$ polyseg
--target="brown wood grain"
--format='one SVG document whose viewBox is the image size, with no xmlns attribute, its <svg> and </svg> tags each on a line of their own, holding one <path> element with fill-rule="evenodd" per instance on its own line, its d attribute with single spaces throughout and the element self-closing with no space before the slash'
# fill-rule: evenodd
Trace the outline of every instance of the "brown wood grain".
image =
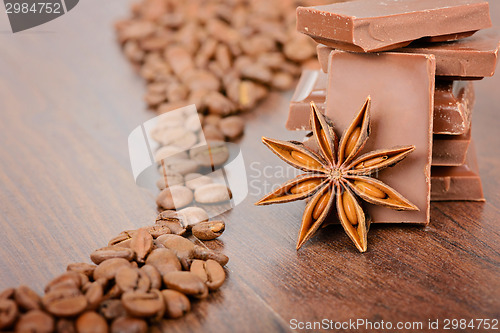
<svg viewBox="0 0 500 333">
<path fill-rule="evenodd" d="M 390 321 L 423 321 L 450 318 L 500 318 L 500 142 L 498 138 L 500 94 L 500 77 L 476 81 L 477 102 L 472 127 L 487 203 L 432 203 L 430 226 L 375 225 L 370 229 L 368 253 L 359 254 L 339 225 L 327 226 L 298 252 L 294 248 L 304 206 L 302 202 L 276 206 L 254 207 L 252 202 L 288 177 L 278 174 L 285 165 L 259 142 L 262 135 L 285 139 L 300 139 L 303 134 L 287 132 L 284 127 L 290 93 L 274 94 L 253 112 L 246 115 L 246 133 L 240 143 L 245 160 L 250 194 L 243 203 L 222 216 L 227 224 L 225 235 L 208 246 L 220 249 L 230 257 L 227 283 L 207 300 L 195 304 L 193 312 L 183 318 L 164 322 L 162 327 L 171 331 L 242 332 L 271 332 L 290 331 L 289 320 L 316 321 L 326 318 L 337 321 L 361 318 Z M 128 162 L 127 136 L 131 130 L 155 114 L 144 109 L 142 98 L 144 86 L 122 55 L 114 39 L 112 21 L 127 14 L 127 3 L 116 0 L 84 0 L 68 14 L 38 28 L 12 35 L 4 12 L 0 13 L 0 213 L 0 289 L 26 283 L 40 292 L 46 282 L 63 271 L 68 263 L 88 260 L 88 255 L 122 230 L 146 225 L 152 222 L 156 213 L 153 194 L 135 185 Z M 491 11 L 496 24 L 500 24 L 500 2 L 491 1 Z M 259 176 L 264 170 L 273 174 L 268 177 Z"/>
</svg>

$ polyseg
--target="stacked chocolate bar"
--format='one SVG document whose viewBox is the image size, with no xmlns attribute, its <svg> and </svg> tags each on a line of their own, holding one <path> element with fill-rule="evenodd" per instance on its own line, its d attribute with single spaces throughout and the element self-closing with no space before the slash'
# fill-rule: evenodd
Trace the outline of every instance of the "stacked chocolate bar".
<svg viewBox="0 0 500 333">
<path fill-rule="evenodd" d="M 484 200 L 474 147 L 471 141 L 471 117 L 475 100 L 473 81 L 494 75 L 500 43 L 500 32 L 491 28 L 488 2 L 481 0 L 358 0 L 315 7 L 298 7 L 297 12 L 297 29 L 313 38 L 318 44 L 318 56 L 322 71 L 307 70 L 303 72 L 290 105 L 290 112 L 286 127 L 290 130 L 310 130 L 309 120 L 310 102 L 314 101 L 332 122 L 340 135 L 369 94 L 372 100 L 372 142 L 368 148 L 377 149 L 409 144 L 417 146 L 414 154 L 402 163 L 400 174 L 385 180 L 406 191 L 405 195 L 415 202 L 421 201 L 420 211 L 429 210 L 423 199 L 436 201 L 455 200 Z M 429 223 L 426 215 L 427 221 L 421 222 L 424 216 L 400 217 L 400 222 Z M 374 222 L 394 222 L 384 216 Z"/>
</svg>

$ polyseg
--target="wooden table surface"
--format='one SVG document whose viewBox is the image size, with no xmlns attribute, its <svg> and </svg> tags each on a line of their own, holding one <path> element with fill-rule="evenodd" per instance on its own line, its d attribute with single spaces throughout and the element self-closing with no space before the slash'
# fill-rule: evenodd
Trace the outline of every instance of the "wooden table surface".
<svg viewBox="0 0 500 333">
<path fill-rule="evenodd" d="M 372 321 L 422 321 L 426 326 L 428 319 L 463 318 L 500 318 L 500 142 L 498 138 L 500 94 L 500 75 L 476 82 L 477 102 L 473 118 L 473 132 L 487 203 L 432 203 L 430 226 L 375 225 L 369 232 L 369 252 L 360 255 L 339 225 L 325 228 L 298 252 L 294 248 L 304 206 L 302 202 L 268 207 L 254 207 L 253 203 L 264 193 L 263 187 L 286 180 L 278 174 L 263 179 L 259 174 L 265 166 L 278 167 L 285 165 L 259 142 L 262 135 L 286 139 L 300 139 L 303 134 L 287 132 L 284 128 L 290 94 L 275 94 L 247 116 L 246 133 L 240 142 L 251 186 L 244 202 L 221 217 L 228 223 L 225 234 L 211 246 L 220 248 L 229 258 L 227 283 L 207 300 L 196 303 L 193 311 L 181 319 L 164 323 L 171 331 L 240 332 L 258 332 L 291 331 L 290 321 L 351 320 L 362 318 Z M 122 230 L 151 224 L 156 214 L 154 195 L 134 184 L 128 160 L 127 137 L 130 131 L 155 114 L 145 109 L 142 99 L 144 84 L 125 60 L 115 42 L 112 22 L 128 13 L 127 3 L 119 0 L 85 0 L 69 13 L 43 26 L 13 35 L 4 12 L 0 14 L 0 182 L 0 289 L 26 283 L 39 291 L 51 278 L 63 272 L 69 262 L 89 261 L 88 255 Z M 500 23 L 500 3 L 492 0 L 491 11 L 496 23 Z"/>
</svg>

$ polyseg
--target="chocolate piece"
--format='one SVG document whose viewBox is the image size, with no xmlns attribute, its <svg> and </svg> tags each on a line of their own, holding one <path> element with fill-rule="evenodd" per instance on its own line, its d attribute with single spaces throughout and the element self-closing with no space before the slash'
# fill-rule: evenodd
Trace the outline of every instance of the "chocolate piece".
<svg viewBox="0 0 500 333">
<path fill-rule="evenodd" d="M 425 37 L 452 35 L 444 38 L 454 38 L 459 37 L 458 33 L 471 32 L 486 28 L 491 27 L 488 2 L 480 0 L 358 0 L 321 6 L 297 8 L 297 30 L 308 35 L 318 42 L 339 49 L 361 52 L 369 52 L 390 50 L 406 46 L 412 41 Z"/>
<path fill-rule="evenodd" d="M 373 222 L 404 223 L 420 223 L 427 224 L 429 220 L 430 174 L 432 143 L 432 122 L 435 70 L 434 56 L 394 53 L 365 54 L 336 51 L 330 53 L 328 81 L 328 94 L 326 102 L 326 114 L 332 121 L 339 136 L 350 123 L 368 95 L 371 95 L 371 130 L 370 139 L 364 147 L 363 152 L 400 145 L 412 145 L 416 147 L 415 151 L 388 172 L 381 171 L 377 178 L 392 187 L 418 207 L 420 211 L 396 211 L 378 206 L 368 205 L 367 210 Z"/>
<path fill-rule="evenodd" d="M 467 154 L 466 164 L 452 167 L 434 166 L 431 169 L 431 201 L 457 201 L 461 200 L 474 201 L 485 201 L 479 172 L 474 144 L 472 143 Z"/>
<path fill-rule="evenodd" d="M 407 47 L 395 50 L 398 52 L 409 53 L 432 54 L 436 56 L 436 74 L 444 79 L 453 80 L 457 79 L 464 80 L 482 79 L 484 77 L 490 77 L 494 75 L 500 48 L 500 30 L 495 28 L 479 31 L 474 36 L 450 43 L 415 43 Z M 323 70 L 326 73 L 328 69 L 328 57 L 333 48 L 325 45 L 319 44 L 317 47 L 318 59 Z"/>
<path fill-rule="evenodd" d="M 309 120 L 310 116 L 310 103 L 311 101 L 315 102 L 318 108 L 324 113 L 325 107 L 327 80 L 327 76 L 319 70 L 304 70 L 302 73 L 294 94 L 290 103 L 289 116 L 286 126 L 287 129 L 300 130 L 310 129 L 310 124 Z"/>
<path fill-rule="evenodd" d="M 465 134 L 470 130 L 471 116 L 475 100 L 475 95 L 473 83 L 469 81 L 437 81 L 436 85 L 434 101 L 434 117 L 433 134 L 445 134 L 458 135 Z"/>
<path fill-rule="evenodd" d="M 484 77 L 490 77 L 494 75 L 497 63 L 498 55 L 500 48 L 500 30 L 495 28 L 481 31 L 470 37 L 450 43 L 415 43 L 405 48 L 398 49 L 397 52 L 419 53 L 426 54 L 434 54 L 436 58 L 436 75 L 454 78 L 471 79 L 476 79 Z"/>
<path fill-rule="evenodd" d="M 464 164 L 471 139 L 471 132 L 469 129 L 469 132 L 463 135 L 434 135 L 433 142 L 432 165 L 435 166 L 458 166 Z"/>
<path fill-rule="evenodd" d="M 450 134 L 457 135 L 466 134 L 469 130 L 471 113 L 475 99 L 473 83 L 466 81 L 438 81 L 436 85 L 434 101 L 434 117 L 433 134 Z M 320 71 L 305 70 L 302 75 L 291 102 L 289 114 L 286 126 L 287 130 L 312 130 L 309 123 L 310 109 L 310 101 L 314 101 L 320 109 L 324 112 L 326 96 L 327 75 Z"/>
</svg>

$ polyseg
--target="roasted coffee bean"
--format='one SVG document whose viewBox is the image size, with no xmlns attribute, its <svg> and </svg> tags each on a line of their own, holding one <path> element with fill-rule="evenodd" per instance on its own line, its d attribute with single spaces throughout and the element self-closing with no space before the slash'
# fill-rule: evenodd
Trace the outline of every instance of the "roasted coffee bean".
<svg viewBox="0 0 500 333">
<path fill-rule="evenodd" d="M 190 271 L 204 281 L 210 290 L 214 291 L 221 287 L 225 280 L 225 272 L 221 265 L 217 262 L 210 259 L 206 261 L 194 260 L 191 265 Z"/>
<path fill-rule="evenodd" d="M 131 239 L 130 249 L 134 251 L 136 255 L 136 261 L 139 263 L 144 263 L 145 258 L 153 248 L 153 238 L 146 228 L 140 228 Z"/>
<path fill-rule="evenodd" d="M 157 290 L 152 290 L 149 292 L 127 292 L 123 294 L 122 299 L 123 306 L 130 315 L 136 317 L 154 317 L 159 318 L 163 317 L 164 311 L 165 306 L 164 305 L 162 294 Z"/>
<path fill-rule="evenodd" d="M 176 211 L 168 210 L 160 213 L 157 218 L 156 225 L 168 227 L 172 234 L 182 235 L 186 232 L 186 228 L 187 224 L 183 216 L 179 214 Z"/>
<path fill-rule="evenodd" d="M 207 145 L 197 147 L 190 150 L 189 154 L 192 160 L 196 161 L 200 165 L 206 167 L 217 167 L 222 165 L 228 160 L 229 156 L 229 151 L 226 143 L 219 141 L 207 141 Z"/>
<path fill-rule="evenodd" d="M 205 260 L 205 261 L 211 259 L 217 261 L 221 266 L 225 266 L 229 260 L 227 256 L 223 254 L 198 245 L 195 245 L 193 253 L 193 257 L 196 259 Z"/>
<path fill-rule="evenodd" d="M 45 293 L 47 293 L 53 290 L 61 288 L 72 288 L 78 290 L 88 281 L 88 277 L 82 274 L 70 271 L 62 274 L 49 282 L 44 289 Z"/>
<path fill-rule="evenodd" d="M 146 274 L 149 279 L 150 283 L 150 288 L 153 289 L 160 289 L 162 284 L 162 281 L 161 276 L 159 272 L 154 266 L 146 264 L 139 269 Z"/>
<path fill-rule="evenodd" d="M 204 117 L 204 125 L 211 125 L 217 127 L 218 127 L 219 124 L 222 118 L 221 117 L 221 116 L 213 114 L 210 114 Z"/>
<path fill-rule="evenodd" d="M 96 265 L 94 265 L 86 263 L 72 263 L 67 266 L 67 271 L 69 272 L 70 271 L 86 275 L 89 278 L 93 276 L 93 273 L 96 267 Z"/>
<path fill-rule="evenodd" d="M 164 174 L 165 173 L 161 172 L 161 177 L 157 180 L 156 184 L 159 190 L 163 190 L 169 186 L 178 185 L 182 185 L 184 181 L 184 177 L 179 173 L 169 171 Z"/>
<path fill-rule="evenodd" d="M 26 311 L 40 309 L 41 305 L 41 299 L 39 295 L 34 291 L 26 286 L 23 285 L 18 287 L 15 291 L 14 295 L 14 299 L 20 308 Z"/>
<path fill-rule="evenodd" d="M 215 141 L 224 141 L 224 136 L 218 127 L 215 126 L 210 124 L 206 124 L 208 125 L 204 125 L 202 132 L 201 131 L 200 136 L 203 135 L 203 138 L 200 138 L 200 142 Z"/>
<path fill-rule="evenodd" d="M 115 246 L 124 247 L 128 248 L 132 236 L 126 231 L 123 231 L 117 236 L 113 238 L 108 242 L 108 246 Z"/>
<path fill-rule="evenodd" d="M 189 159 L 173 158 L 163 160 L 163 164 L 158 167 L 159 174 L 163 176 L 163 175 L 171 173 L 178 173 L 182 175 L 197 172 L 199 168 L 198 164 L 196 162 Z M 195 136 L 196 142 L 197 140 L 196 135 L 191 132 L 188 133 Z"/>
<path fill-rule="evenodd" d="M 178 215 L 179 215 L 183 216 L 183 220 L 186 222 L 186 226 L 187 228 L 191 228 L 197 224 L 201 222 L 204 222 L 209 220 L 209 218 L 208 214 L 204 209 L 197 207 L 188 207 L 178 211 Z"/>
<path fill-rule="evenodd" d="M 74 320 L 65 318 L 64 318 L 57 320 L 56 327 L 56 332 L 59 333 L 77 333 Z"/>
<path fill-rule="evenodd" d="M 149 255 L 146 260 L 146 265 L 150 265 L 156 268 L 162 277 L 169 272 L 176 271 L 181 271 L 181 264 L 174 251 L 164 248 L 159 248 L 152 251 Z"/>
<path fill-rule="evenodd" d="M 55 326 L 54 319 L 48 314 L 40 310 L 31 310 L 25 314 L 20 317 L 15 327 L 15 332 L 22 332 L 45 333 L 50 333 L 54 331 Z"/>
<path fill-rule="evenodd" d="M 172 232 L 168 226 L 164 225 L 156 225 L 155 223 L 155 225 L 147 227 L 146 228 L 147 232 L 154 238 L 156 238 L 164 234 L 168 234 L 172 233 Z"/>
<path fill-rule="evenodd" d="M 104 300 L 99 306 L 99 310 L 98 312 L 102 315 L 108 320 L 112 320 L 117 318 L 126 316 L 127 313 L 121 301 L 122 300 L 114 299 L 107 299 L 109 300 Z"/>
<path fill-rule="evenodd" d="M 242 135 L 244 130 L 244 119 L 239 116 L 232 116 L 224 118 L 220 121 L 219 127 L 222 133 L 227 137 L 232 140 L 233 140 Z"/>
<path fill-rule="evenodd" d="M 13 298 L 15 290 L 15 288 L 8 288 L 0 292 L 0 300 L 6 299 L 10 299 Z"/>
<path fill-rule="evenodd" d="M 213 181 L 210 177 L 194 173 L 196 174 L 190 174 L 186 175 L 185 180 L 185 184 L 189 189 L 194 190 L 199 187 L 205 185 L 214 183 L 213 182 Z"/>
<path fill-rule="evenodd" d="M 115 284 L 112 284 L 110 288 L 107 290 L 103 296 L 104 301 L 105 300 L 110 299 L 115 299 L 121 297 L 121 296 L 123 293 L 123 292 L 119 286 Z"/>
<path fill-rule="evenodd" d="M 193 201 L 193 192 L 188 188 L 184 186 L 179 185 L 175 185 L 165 189 L 161 191 L 156 200 L 157 205 L 162 208 L 169 210 L 175 209 L 179 209 L 185 207 Z"/>
<path fill-rule="evenodd" d="M 223 221 L 209 221 L 207 222 L 203 222 L 199 223 L 192 228 L 192 234 L 196 237 L 201 240 L 211 240 L 215 239 L 221 235 L 225 229 L 225 225 Z"/>
<path fill-rule="evenodd" d="M 160 236 L 157 240 L 158 243 L 163 245 L 164 247 L 173 251 L 176 255 L 183 266 L 185 266 L 185 262 L 189 259 L 193 257 L 194 245 L 191 241 L 183 237 L 176 235 L 168 234 L 166 235 Z"/>
<path fill-rule="evenodd" d="M 102 316 L 97 313 L 93 311 L 89 311 L 80 315 L 77 319 L 75 323 L 76 328 L 78 333 L 108 333 L 108 326 L 106 320 Z"/>
<path fill-rule="evenodd" d="M 135 254 L 133 249 L 117 246 L 107 246 L 94 251 L 90 256 L 90 259 L 97 265 L 106 260 L 114 258 L 123 258 L 130 262 L 134 258 Z"/>
<path fill-rule="evenodd" d="M 60 317 L 69 317 L 77 315 L 83 312 L 86 308 L 88 304 L 87 300 L 83 294 L 79 290 L 69 287 L 62 287 L 49 291 L 42 299 L 43 308 L 53 315 Z"/>
<path fill-rule="evenodd" d="M 127 267 L 121 267 L 118 271 L 115 276 L 115 280 L 116 284 L 123 292 L 136 291 L 146 292 L 149 290 L 151 283 L 147 274 L 143 271 L 137 268 Z"/>
<path fill-rule="evenodd" d="M 190 272 L 181 271 L 167 273 L 163 276 L 163 280 L 167 288 L 176 290 L 182 293 L 198 298 L 204 298 L 208 296 L 208 289 L 202 279 L 196 275 Z"/>
<path fill-rule="evenodd" d="M 130 317 L 119 317 L 112 322 L 111 327 L 111 333 L 148 333 L 148 326 L 146 321 L 142 319 Z"/>
<path fill-rule="evenodd" d="M 165 306 L 165 316 L 169 318 L 177 318 L 181 317 L 185 314 L 190 311 L 191 305 L 189 299 L 182 293 L 178 291 L 170 289 L 166 289 L 161 291 L 163 298 Z"/>
<path fill-rule="evenodd" d="M 118 269 L 125 266 L 128 267 L 131 265 L 129 261 L 125 259 L 121 258 L 115 258 L 109 259 L 104 261 L 97 266 L 93 275 L 95 281 L 101 278 L 108 280 L 114 278 L 116 273 Z"/>
<path fill-rule="evenodd" d="M 85 297 L 87 300 L 87 310 L 93 310 L 97 309 L 99 305 L 102 301 L 104 295 L 103 286 L 101 282 L 95 281 L 97 282 L 91 282 L 89 286 L 89 287 L 86 288 L 85 293 Z"/>
<path fill-rule="evenodd" d="M 19 312 L 18 308 L 16 304 L 13 300 L 5 298 L 4 299 L 0 299 L 0 330 L 3 330 L 8 328 L 12 326 L 17 318 L 19 314 Z"/>
<path fill-rule="evenodd" d="M 202 186 L 196 189 L 194 193 L 194 197 L 197 202 L 204 204 L 211 204 L 218 203 L 230 200 L 232 198 L 232 194 L 229 188 L 223 184 L 213 183 L 215 184 L 210 184 Z"/>
</svg>

